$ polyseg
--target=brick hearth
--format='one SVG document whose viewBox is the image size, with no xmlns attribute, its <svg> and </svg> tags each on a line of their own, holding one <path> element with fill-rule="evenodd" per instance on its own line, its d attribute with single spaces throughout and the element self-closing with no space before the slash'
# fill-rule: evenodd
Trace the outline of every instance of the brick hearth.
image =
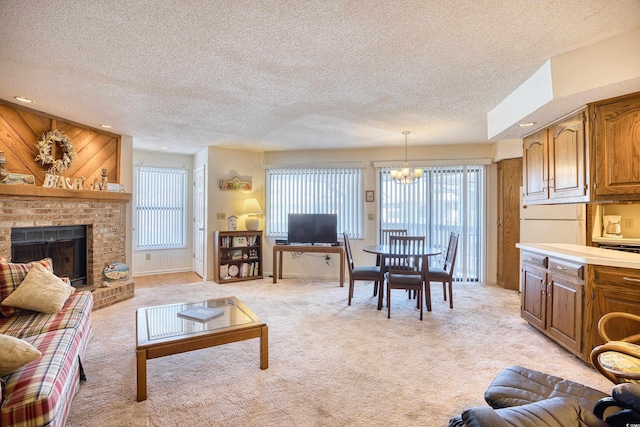
<svg viewBox="0 0 640 427">
<path fill-rule="evenodd" d="M 103 287 L 94 289 L 93 292 L 94 305 L 93 309 L 95 310 L 106 307 L 133 297 L 135 288 L 134 283 L 130 280 L 114 282 L 111 287 Z"/>
<path fill-rule="evenodd" d="M 87 285 L 94 288 L 94 309 L 101 308 L 134 296 L 134 283 L 129 280 L 113 282 L 113 286 L 106 288 L 99 287 L 105 279 L 103 273 L 104 267 L 113 262 L 126 262 L 126 200 L 81 200 L 66 198 L 43 198 L 31 196 L 0 196 L 0 254 L 7 259 L 11 259 L 11 229 L 15 227 L 30 227 L 76 225 L 87 225 Z"/>
</svg>

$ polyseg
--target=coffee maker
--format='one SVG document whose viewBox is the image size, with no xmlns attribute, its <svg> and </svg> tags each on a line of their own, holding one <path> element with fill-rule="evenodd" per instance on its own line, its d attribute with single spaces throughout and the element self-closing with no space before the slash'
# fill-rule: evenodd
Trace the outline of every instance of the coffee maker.
<svg viewBox="0 0 640 427">
<path fill-rule="evenodd" d="M 621 227 L 621 216 L 617 215 L 603 215 L 603 237 L 622 238 Z"/>
</svg>

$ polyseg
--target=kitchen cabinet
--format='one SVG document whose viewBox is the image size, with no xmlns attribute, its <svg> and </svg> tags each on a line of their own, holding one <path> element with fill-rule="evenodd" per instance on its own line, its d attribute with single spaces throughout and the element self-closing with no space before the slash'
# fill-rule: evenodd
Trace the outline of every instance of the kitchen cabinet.
<svg viewBox="0 0 640 427">
<path fill-rule="evenodd" d="M 593 315 L 593 322 L 597 323 L 604 314 L 611 312 L 626 312 L 640 315 L 640 270 L 602 266 L 591 266 L 589 274 L 592 285 L 592 291 L 590 304 Z M 640 328 L 638 324 L 624 319 L 615 319 L 608 323 L 608 332 L 611 337 L 616 338 L 625 337 L 640 333 Z M 587 346 L 588 353 L 595 347 L 603 342 L 596 330 L 589 338 Z"/>
<path fill-rule="evenodd" d="M 524 138 L 523 143 L 523 199 L 525 204 L 546 203 L 586 202 L 588 198 L 587 176 L 588 168 L 587 120 L 586 115 L 588 109 L 585 108 L 556 122 L 551 125 Z"/>
<path fill-rule="evenodd" d="M 548 191 L 547 187 L 548 177 L 548 144 L 547 140 L 548 130 L 544 129 L 524 138 L 523 143 L 523 199 L 525 204 L 533 202 L 544 201 L 548 201 Z"/>
<path fill-rule="evenodd" d="M 593 138 L 595 158 L 595 200 L 640 200 L 640 92 L 631 95 L 595 103 L 590 106 L 590 115 L 593 122 Z"/>
<path fill-rule="evenodd" d="M 582 343 L 584 292 L 584 276 L 585 266 L 557 259 L 550 258 L 547 279 L 547 335 L 577 355 L 581 355 L 582 349 Z"/>
<path fill-rule="evenodd" d="M 582 318 L 584 302 L 584 274 L 585 266 L 557 258 L 548 257 L 529 252 L 523 252 L 521 316 L 532 325 L 575 354 L 582 356 Z"/>
<path fill-rule="evenodd" d="M 602 343 L 598 331 L 598 322 L 605 313 L 619 311 L 640 314 L 640 254 L 630 253 L 573 244 L 534 244 L 518 243 L 518 247 L 522 250 L 522 273 L 521 317 L 534 327 L 559 344 L 588 363 L 592 349 Z M 613 338 L 640 334 L 640 328 L 624 320 L 612 322 L 608 331 Z"/>
<path fill-rule="evenodd" d="M 522 277 L 521 302 L 521 317 L 528 321 L 531 325 L 543 331 L 546 329 L 546 265 L 548 258 L 540 255 L 524 252 L 523 254 Z"/>
<path fill-rule="evenodd" d="M 640 92 L 589 104 L 583 108 L 523 138 L 523 204 L 541 204 L 634 201 L 640 200 Z"/>
</svg>

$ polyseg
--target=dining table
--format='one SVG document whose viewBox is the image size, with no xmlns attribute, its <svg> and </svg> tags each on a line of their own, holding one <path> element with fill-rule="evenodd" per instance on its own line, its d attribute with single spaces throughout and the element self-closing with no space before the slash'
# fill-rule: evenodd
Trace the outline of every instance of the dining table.
<svg viewBox="0 0 640 427">
<path fill-rule="evenodd" d="M 391 245 L 386 244 L 382 245 L 369 245 L 362 248 L 364 252 L 380 255 L 381 262 L 380 263 L 380 282 L 382 285 L 378 293 L 378 304 L 377 309 L 381 310 L 383 305 L 383 301 L 386 259 L 391 255 Z M 428 273 L 429 269 L 429 257 L 442 254 L 442 249 L 434 247 L 424 247 L 423 250 L 418 253 L 412 253 L 409 255 L 422 258 L 423 272 L 425 283 L 429 283 Z M 428 309 L 430 311 L 430 303 Z"/>
</svg>

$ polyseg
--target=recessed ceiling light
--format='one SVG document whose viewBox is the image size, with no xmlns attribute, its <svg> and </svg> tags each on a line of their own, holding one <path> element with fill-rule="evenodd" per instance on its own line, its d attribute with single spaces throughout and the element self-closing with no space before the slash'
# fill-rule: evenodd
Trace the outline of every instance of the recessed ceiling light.
<svg viewBox="0 0 640 427">
<path fill-rule="evenodd" d="M 112 127 L 112 125 L 108 124 L 101 124 L 99 125 L 103 128 L 111 129 Z"/>
<path fill-rule="evenodd" d="M 33 100 L 30 99 L 25 97 L 19 96 L 15 96 L 14 98 L 19 101 L 21 102 L 28 103 L 33 103 Z"/>
<path fill-rule="evenodd" d="M 529 127 L 534 125 L 536 123 L 534 122 L 523 122 L 518 124 L 519 127 Z"/>
<path fill-rule="evenodd" d="M 166 146 L 161 146 L 160 149 L 163 150 L 167 150 L 170 148 Z"/>
</svg>

